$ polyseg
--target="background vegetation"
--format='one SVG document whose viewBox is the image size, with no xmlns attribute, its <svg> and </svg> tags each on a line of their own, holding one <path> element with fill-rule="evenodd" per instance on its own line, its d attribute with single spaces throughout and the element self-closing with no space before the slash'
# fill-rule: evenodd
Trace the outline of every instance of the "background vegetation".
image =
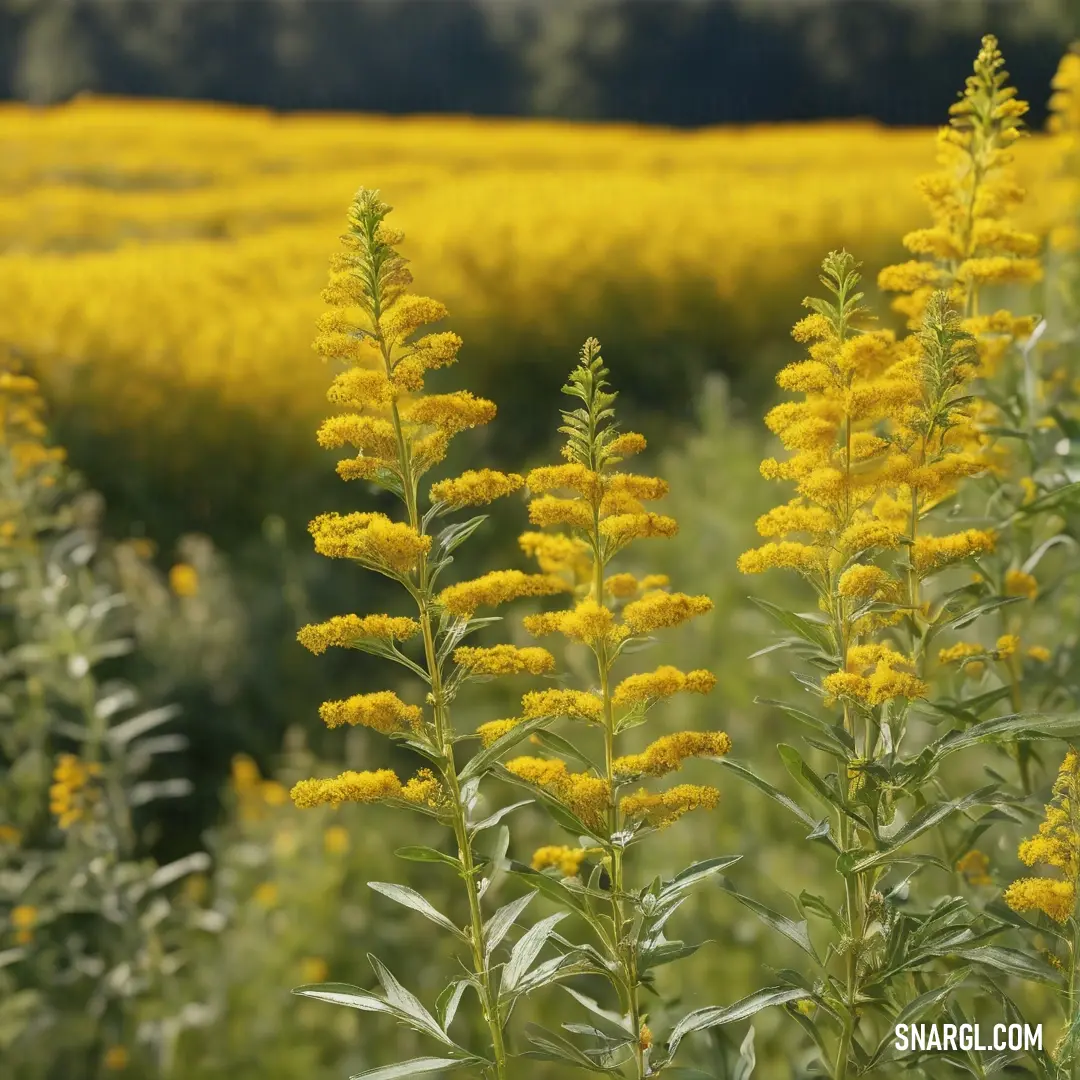
<svg viewBox="0 0 1080 1080">
<path fill-rule="evenodd" d="M 1040 124 L 1052 72 L 1072 27 L 1059 4 L 563 3 L 80 3 L 5 1 L 0 14 L 0 124 L 0 345 L 41 383 L 52 436 L 103 503 L 83 500 L 71 523 L 94 537 L 94 575 L 124 597 L 131 653 L 101 675 L 138 685 L 148 708 L 177 705 L 154 780 L 187 779 L 150 802 L 117 865 L 152 869 L 206 850 L 213 861 L 183 863 L 160 904 L 138 908 L 145 936 L 105 957 L 89 958 L 77 913 L 39 909 L 62 922 L 64 997 L 45 981 L 53 958 L 43 957 L 38 996 L 0 1002 L 0 1045 L 27 1079 L 113 1075 L 201 1080 L 343 1076 L 402 1053 L 400 1030 L 287 996 L 292 984 L 330 977 L 354 982 L 376 920 L 382 958 L 399 967 L 415 956 L 415 927 L 363 886 L 370 878 L 401 880 L 401 865 L 430 885 L 422 864 L 392 864 L 400 820 L 374 810 L 298 814 L 281 796 L 302 775 L 385 763 L 386 748 L 367 732 L 351 732 L 344 758 L 317 718 L 319 701 L 356 692 L 370 674 L 366 656 L 311 657 L 294 642 L 297 626 L 346 610 L 381 610 L 379 586 L 339 572 L 311 553 L 306 521 L 326 508 L 353 509 L 314 438 L 329 374 L 308 347 L 343 209 L 358 185 L 380 188 L 395 210 L 419 289 L 447 302 L 470 388 L 497 401 L 501 415 L 484 434 L 460 439 L 460 465 L 482 455 L 516 470 L 550 459 L 560 385 L 585 335 L 601 339 L 626 423 L 650 437 L 652 465 L 672 484 L 667 508 L 683 527 L 656 560 L 714 600 L 713 613 L 657 649 L 656 662 L 715 671 L 717 691 L 666 713 L 669 727 L 724 727 L 737 747 L 775 745 L 784 720 L 752 699 L 783 696 L 784 664 L 746 658 L 772 634 L 734 568 L 772 494 L 757 475 L 773 373 L 796 353 L 788 332 L 825 249 L 846 246 L 873 270 L 901 257 L 900 236 L 924 222 L 913 179 L 933 163 L 933 133 L 836 119 L 867 116 L 902 125 L 942 121 L 982 29 L 998 29 L 1015 79 Z M 731 1001 L 760 984 L 762 967 L 791 960 L 735 902 L 707 893 L 688 915 L 713 943 L 688 962 L 683 979 L 707 1000 Z M 818 871 L 792 862 L 793 829 L 750 790 L 727 783 L 720 813 L 683 824 L 667 838 L 679 851 L 755 852 L 759 881 Z M 1017 169 L 1030 192 L 1024 225 L 1043 235 L 1060 217 L 1050 140 L 1037 135 L 1017 147 Z M 49 1039 L 83 1003 L 77 976 L 121 988 L 100 1007 L 116 1020 L 88 1063 L 80 1035 L 54 1055 Z M 525 508 L 510 498 L 464 555 L 461 575 L 514 562 Z M 780 1076 L 790 1055 L 782 1015 L 757 1018 L 761 1076 Z M 9 917 L 40 880 L 5 874 L 0 880 L 0 961 L 22 931 Z M 304 108 L 400 113 L 448 111 L 533 119 L 278 114 Z M 434 953 L 411 985 L 419 993 L 442 986 L 451 959 Z M 547 839 L 541 819 L 521 818 L 518 858 Z M 636 125 L 787 121 L 783 124 L 680 131 Z M 137 96 L 216 99 L 232 106 L 129 100 Z M 755 595 L 769 597 L 783 582 L 753 581 Z M 43 568 L 69 556 L 44 545 Z M 133 978 L 130 956 L 151 957 Z M 884 325 L 897 321 L 874 295 Z"/>
</svg>

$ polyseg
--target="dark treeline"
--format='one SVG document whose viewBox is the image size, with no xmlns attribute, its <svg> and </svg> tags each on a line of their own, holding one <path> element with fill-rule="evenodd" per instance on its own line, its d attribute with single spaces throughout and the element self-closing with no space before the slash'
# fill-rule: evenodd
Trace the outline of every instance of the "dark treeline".
<svg viewBox="0 0 1080 1080">
<path fill-rule="evenodd" d="M 979 34 L 995 31 L 1002 40 L 1016 86 L 1030 87 L 1034 124 L 1042 121 L 1046 88 L 1060 53 L 1079 26 L 1073 0 L 0 0 L 0 96 L 46 104 L 81 92 L 217 100 L 281 109 L 335 109 L 389 113 L 438 112 L 625 120 L 681 126 L 855 116 L 901 125 L 939 123 L 942 103 L 954 98 L 957 71 L 967 68 Z"/>
</svg>

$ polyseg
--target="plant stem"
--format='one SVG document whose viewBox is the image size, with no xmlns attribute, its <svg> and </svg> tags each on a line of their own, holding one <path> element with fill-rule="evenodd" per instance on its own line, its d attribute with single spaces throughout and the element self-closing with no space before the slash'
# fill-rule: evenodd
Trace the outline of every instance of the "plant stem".
<svg viewBox="0 0 1080 1080">
<path fill-rule="evenodd" d="M 483 937 L 484 923 L 476 881 L 476 869 L 454 756 L 453 732 L 450 725 L 448 704 L 444 695 L 440 665 L 434 637 L 427 557 L 421 554 L 417 574 L 418 586 L 414 593 L 419 611 L 434 720 L 436 743 L 443 757 L 441 773 L 450 795 L 452 824 L 468 900 L 470 921 L 470 944 L 474 972 L 480 981 L 482 1007 L 491 1040 L 496 1080 L 507 1080 L 506 1053 L 497 997 L 494 992 L 491 970 L 485 956 Z M 417 504 L 417 486 L 409 447 L 396 401 L 390 405 L 398 450 L 403 492 L 410 525 L 419 533 L 422 525 Z M 389 347 L 380 333 L 379 342 L 387 376 L 391 375 L 392 367 Z"/>
<path fill-rule="evenodd" d="M 637 976 L 637 962 L 635 942 L 624 937 L 625 914 L 623 905 L 624 883 L 624 848 L 620 845 L 613 845 L 611 855 L 612 914 L 614 925 L 614 942 L 618 959 L 623 968 L 627 997 L 626 1006 L 630 1019 L 635 1059 L 635 1077 L 639 1080 L 646 1078 L 645 1051 L 640 1043 L 641 1018 Z M 615 798 L 615 722 L 610 680 L 611 662 L 607 656 L 607 642 L 601 641 L 595 649 L 601 687 L 604 715 L 605 773 L 610 795 L 608 818 L 609 834 L 617 832 L 620 824 L 618 808 Z M 602 554 L 599 503 L 593 506 L 594 591 L 597 604 L 602 604 L 605 563 Z"/>
</svg>

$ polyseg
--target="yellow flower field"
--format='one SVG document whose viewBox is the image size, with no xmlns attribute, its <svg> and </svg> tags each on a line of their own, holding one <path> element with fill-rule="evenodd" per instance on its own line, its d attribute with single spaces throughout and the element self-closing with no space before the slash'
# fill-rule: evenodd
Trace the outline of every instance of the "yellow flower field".
<svg viewBox="0 0 1080 1080">
<path fill-rule="evenodd" d="M 934 139 L 924 130 L 889 130 L 866 123 L 684 131 L 542 122 L 312 115 L 277 116 L 261 110 L 85 98 L 47 111 L 10 104 L 0 110 L 0 333 L 34 366 L 61 418 L 74 414 L 89 432 L 123 433 L 133 455 L 163 453 L 183 473 L 222 445 L 237 416 L 258 433 L 272 417 L 276 444 L 309 448 L 311 423 L 322 412 L 326 374 L 309 348 L 328 251 L 340 229 L 340 212 L 360 184 L 382 190 L 406 235 L 420 290 L 444 298 L 466 342 L 465 358 L 488 372 L 478 389 L 495 388 L 519 356 L 505 354 L 524 338 L 564 353 L 583 318 L 611 341 L 613 323 L 633 340 L 656 341 L 674 326 L 693 337 L 695 318 L 715 324 L 700 335 L 708 354 L 720 319 L 740 341 L 781 324 L 772 309 L 800 296 L 823 247 L 845 245 L 871 262 L 898 253 L 898 238 L 922 220 L 914 179 L 933 163 Z M 1050 215 L 1037 193 L 1051 170 L 1052 148 L 1039 136 L 1018 147 L 1018 172 L 1035 191 L 1033 228 Z M 625 297 L 620 307 L 605 308 L 613 291 Z"/>
</svg>

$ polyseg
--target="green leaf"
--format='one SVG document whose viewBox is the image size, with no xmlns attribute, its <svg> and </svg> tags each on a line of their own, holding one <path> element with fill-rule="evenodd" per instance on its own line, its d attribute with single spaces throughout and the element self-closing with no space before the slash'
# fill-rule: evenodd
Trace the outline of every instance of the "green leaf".
<svg viewBox="0 0 1080 1080">
<path fill-rule="evenodd" d="M 292 990 L 293 994 L 331 1003 L 342 1005 L 364 1011 L 388 1013 L 392 1014 L 394 1010 L 386 1001 L 354 985 L 341 983 L 322 983 L 320 984 L 305 984 Z"/>
<path fill-rule="evenodd" d="M 541 920 L 532 926 L 518 941 L 511 952 L 511 956 L 504 969 L 501 982 L 501 993 L 510 994 L 525 975 L 549 938 L 556 925 L 566 917 L 566 912 L 558 912 Z"/>
<path fill-rule="evenodd" d="M 476 1057 L 462 1058 L 448 1058 L 420 1057 L 353 1075 L 349 1080 L 397 1080 L 401 1078 L 453 1070 L 487 1064 L 484 1060 Z"/>
<path fill-rule="evenodd" d="M 485 957 L 489 958 L 494 950 L 503 939 L 523 911 L 536 896 L 536 892 L 530 892 L 498 909 L 484 927 L 483 936 Z"/>
<path fill-rule="evenodd" d="M 1042 714 L 1011 714 L 982 722 L 963 731 L 951 731 L 931 746 L 935 754 L 941 757 L 980 743 L 1020 740 L 1031 741 L 1047 739 L 1068 739 L 1080 736 L 1080 714 L 1051 716 Z"/>
<path fill-rule="evenodd" d="M 660 930 L 640 945 L 638 964 L 639 972 L 643 972 L 680 960 L 693 954 L 712 939 L 690 943 L 679 940 L 668 940 Z"/>
<path fill-rule="evenodd" d="M 721 888 L 754 913 L 762 921 L 796 944 L 817 962 L 820 962 L 808 933 L 807 921 L 796 922 L 742 894 L 724 882 L 719 882 Z"/>
<path fill-rule="evenodd" d="M 594 771 L 598 775 L 602 775 L 603 771 L 583 752 L 567 739 L 550 731 L 542 730 L 535 734 L 541 745 L 561 757 L 575 761 Z"/>
<path fill-rule="evenodd" d="M 952 617 L 935 623 L 933 628 L 936 632 L 946 628 L 962 629 L 974 622 L 983 615 L 999 609 L 1005 606 L 1025 600 L 1025 597 L 998 597 Z"/>
<path fill-rule="evenodd" d="M 802 787 L 819 798 L 828 806 L 843 809 L 842 805 L 823 779 L 805 762 L 801 754 L 795 747 L 781 743 L 777 747 L 782 762 L 789 773 Z"/>
<path fill-rule="evenodd" d="M 829 922 L 840 933 L 844 932 L 844 922 L 839 913 L 828 904 L 823 897 L 803 890 L 797 898 L 797 902 L 801 912 L 813 914 Z"/>
<path fill-rule="evenodd" d="M 476 823 L 468 826 L 470 831 L 474 836 L 487 829 L 496 825 L 506 816 L 513 811 L 523 806 L 532 804 L 535 800 L 527 799 L 500 808 L 487 817 Z"/>
<path fill-rule="evenodd" d="M 752 602 L 798 636 L 828 654 L 832 654 L 835 650 L 829 633 L 826 627 L 803 616 L 787 611 L 779 606 L 759 597 L 749 597 Z"/>
<path fill-rule="evenodd" d="M 890 857 L 891 853 L 902 847 L 938 824 L 952 814 L 978 804 L 998 791 L 997 785 L 990 785 L 966 796 L 946 802 L 930 804 L 917 811 L 896 833 L 887 839 L 885 847 L 877 852 L 851 864 L 850 872 L 859 873 L 878 865 L 891 861 Z"/>
<path fill-rule="evenodd" d="M 464 782 L 475 776 L 479 776 L 488 771 L 506 751 L 516 745 L 523 739 L 546 724 L 551 722 L 556 718 L 549 716 L 542 716 L 524 720 L 489 746 L 482 749 L 468 761 L 459 774 L 459 781 Z"/>
<path fill-rule="evenodd" d="M 853 757 L 857 751 L 853 738 L 841 725 L 831 724 L 826 720 L 789 703 L 774 699 L 764 698 L 755 698 L 755 703 L 776 709 L 810 727 L 819 733 L 845 746 Z"/>
<path fill-rule="evenodd" d="M 719 759 L 714 759 L 763 792 L 790 812 L 804 824 L 812 829 L 817 829 L 818 821 L 787 795 L 780 791 L 767 781 L 757 775 L 747 768 L 726 757 Z M 835 850 L 839 850 L 830 835 L 823 837 Z"/>
<path fill-rule="evenodd" d="M 888 1031 L 879 1044 L 870 1060 L 871 1065 L 877 1062 L 889 1048 L 894 1046 L 895 1028 L 913 1023 L 932 1009 L 936 1009 L 951 995 L 966 978 L 970 969 L 964 968 L 949 975 L 944 983 L 918 996 L 902 1008 L 889 1027 Z"/>
<path fill-rule="evenodd" d="M 452 1041 L 418 999 L 400 983 L 386 967 L 373 954 L 368 954 L 368 958 L 383 989 L 388 1004 L 414 1027 L 449 1045 L 454 1045 Z"/>
<path fill-rule="evenodd" d="M 583 915 L 587 912 L 580 898 L 554 878 L 535 870 L 531 867 L 517 862 L 511 862 L 510 871 L 525 880 L 530 886 L 570 912 Z"/>
<path fill-rule="evenodd" d="M 1080 482 L 1073 482 L 1055 488 L 1024 506 L 1018 508 L 1017 514 L 1030 515 L 1054 508 L 1062 502 L 1067 502 L 1074 496 L 1080 494 Z"/>
<path fill-rule="evenodd" d="M 409 887 L 390 882 L 367 882 L 368 887 L 396 902 L 417 912 L 441 927 L 453 933 L 461 939 L 467 941 L 468 936 L 446 916 L 441 913 L 422 895 Z"/>
<path fill-rule="evenodd" d="M 659 905 L 665 905 L 700 882 L 732 865 L 743 857 L 741 856 L 723 856 L 695 863 L 685 869 L 663 885 L 657 898 Z"/>
<path fill-rule="evenodd" d="M 443 1030 L 447 1032 L 454 1019 L 464 992 L 470 985 L 474 985 L 472 978 L 460 978 L 449 984 L 440 994 L 436 1002 L 436 1013 Z"/>
<path fill-rule="evenodd" d="M 395 855 L 403 860 L 421 862 L 435 862 L 447 864 L 460 871 L 462 867 L 460 860 L 450 855 L 427 846 L 417 845 L 415 846 L 407 846 L 396 849 Z"/>
<path fill-rule="evenodd" d="M 525 1029 L 528 1040 L 535 1049 L 519 1056 L 555 1061 L 595 1073 L 609 1073 L 618 1074 L 622 1070 L 617 1066 L 604 1067 L 598 1064 L 567 1039 L 530 1022 Z"/>
<path fill-rule="evenodd" d="M 952 950 L 945 955 L 954 956 L 990 967 L 1029 981 L 1060 985 L 1061 975 L 1047 963 L 1034 956 L 1012 949 L 999 946 L 982 946 L 971 949 Z"/>
<path fill-rule="evenodd" d="M 480 515 L 463 522 L 454 524 L 443 529 L 435 536 L 433 547 L 438 556 L 448 555 L 464 542 L 488 519 L 489 515 Z"/>
<path fill-rule="evenodd" d="M 604 1009 L 598 1002 L 570 987 L 563 986 L 563 990 L 588 1011 L 612 1025 L 621 1032 L 632 1035 L 636 1034 L 632 1029 L 628 1017 L 610 1010 Z"/>
<path fill-rule="evenodd" d="M 696 1010 L 681 1019 L 675 1026 L 668 1041 L 669 1060 L 674 1057 L 681 1040 L 689 1033 L 744 1020 L 766 1008 L 808 997 L 804 990 L 779 987 L 772 987 L 761 990 L 725 1007 L 708 1007 Z"/>
</svg>

